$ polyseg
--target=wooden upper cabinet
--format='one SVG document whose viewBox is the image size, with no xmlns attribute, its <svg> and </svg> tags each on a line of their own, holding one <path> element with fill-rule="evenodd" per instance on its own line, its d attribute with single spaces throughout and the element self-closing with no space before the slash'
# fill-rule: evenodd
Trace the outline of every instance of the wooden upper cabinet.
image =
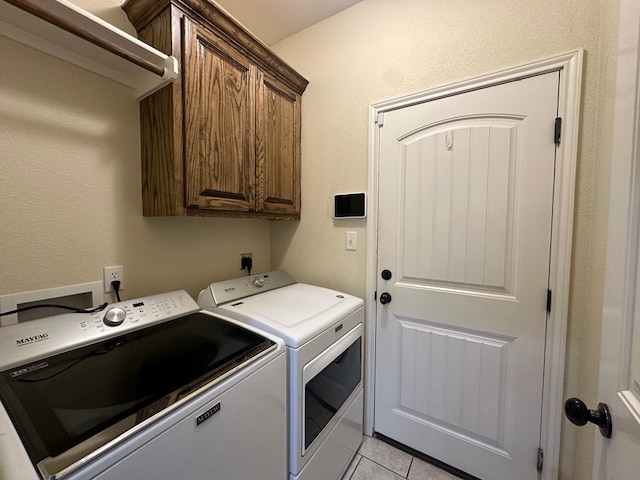
<svg viewBox="0 0 640 480">
<path fill-rule="evenodd" d="M 301 96 L 308 82 L 212 3 L 205 0 L 127 0 L 122 6 L 143 41 L 179 59 L 182 73 L 176 81 L 141 102 L 142 174 L 143 215 L 192 215 L 282 219 L 294 219 L 300 217 L 300 158 Z"/>
<path fill-rule="evenodd" d="M 288 214 L 300 213 L 300 96 L 280 82 L 266 73 L 260 72 L 258 84 L 256 150 L 257 164 L 257 209 L 264 212 Z"/>
<path fill-rule="evenodd" d="M 255 211 L 255 88 L 256 67 L 208 31 L 184 17 L 184 99 L 186 190 L 187 208 L 196 208 L 236 211 Z"/>
</svg>

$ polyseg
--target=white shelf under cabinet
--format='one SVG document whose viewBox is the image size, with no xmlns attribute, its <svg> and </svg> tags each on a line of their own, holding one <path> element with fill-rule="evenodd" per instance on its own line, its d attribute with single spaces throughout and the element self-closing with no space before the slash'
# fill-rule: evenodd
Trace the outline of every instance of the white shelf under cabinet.
<svg viewBox="0 0 640 480">
<path fill-rule="evenodd" d="M 133 88 L 135 97 L 141 99 L 149 95 L 170 83 L 178 76 L 178 63 L 175 57 L 168 56 L 66 0 L 0 0 L 0 34 Z"/>
</svg>

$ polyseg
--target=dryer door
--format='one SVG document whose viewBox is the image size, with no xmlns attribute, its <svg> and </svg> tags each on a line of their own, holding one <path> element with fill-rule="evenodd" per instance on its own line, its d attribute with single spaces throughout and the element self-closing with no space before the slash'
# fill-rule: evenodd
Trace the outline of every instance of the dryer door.
<svg viewBox="0 0 640 480">
<path fill-rule="evenodd" d="M 351 331 L 305 366 L 303 370 L 303 410 L 304 426 L 301 440 L 303 457 L 314 444 L 321 443 L 321 439 L 325 437 L 333 424 L 332 419 L 337 418 L 336 414 L 345 408 L 348 400 L 362 383 L 362 325 L 360 324 Z"/>
</svg>

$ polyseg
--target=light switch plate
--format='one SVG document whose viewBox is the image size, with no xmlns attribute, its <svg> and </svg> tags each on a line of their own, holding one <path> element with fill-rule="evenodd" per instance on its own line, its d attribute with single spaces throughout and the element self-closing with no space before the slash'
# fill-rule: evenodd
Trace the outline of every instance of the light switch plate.
<svg viewBox="0 0 640 480">
<path fill-rule="evenodd" d="M 346 250 L 350 250 L 353 251 L 357 250 L 357 232 L 351 231 L 347 231 L 346 234 Z"/>
</svg>

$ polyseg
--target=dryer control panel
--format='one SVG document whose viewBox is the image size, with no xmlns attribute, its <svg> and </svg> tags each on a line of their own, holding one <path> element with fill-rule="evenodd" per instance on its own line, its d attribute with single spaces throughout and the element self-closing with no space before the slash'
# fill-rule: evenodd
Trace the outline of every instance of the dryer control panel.
<svg viewBox="0 0 640 480">
<path fill-rule="evenodd" d="M 224 281 L 212 283 L 205 289 L 200 292 L 198 299 L 198 304 L 203 308 L 212 308 L 260 293 L 290 285 L 297 283 L 285 270 L 278 270 L 261 274 L 246 276 Z"/>
</svg>

